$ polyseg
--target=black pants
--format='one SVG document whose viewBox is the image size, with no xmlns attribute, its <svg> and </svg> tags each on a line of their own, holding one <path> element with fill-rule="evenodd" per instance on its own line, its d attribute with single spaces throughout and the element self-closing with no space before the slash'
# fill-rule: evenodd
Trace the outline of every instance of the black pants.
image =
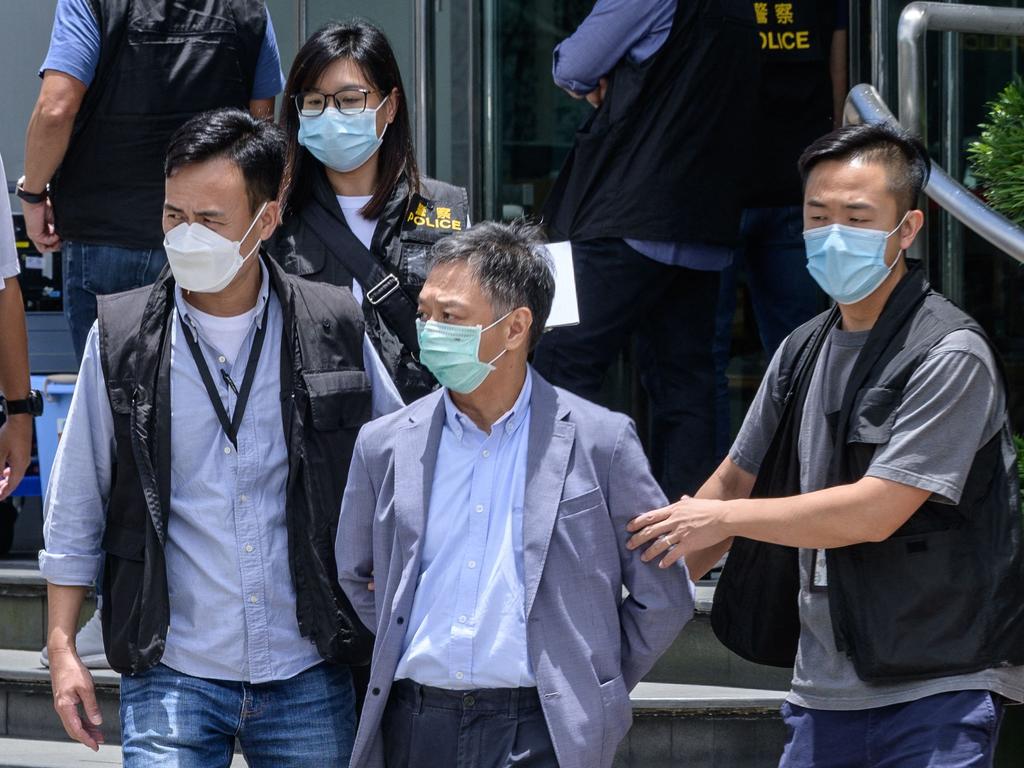
<svg viewBox="0 0 1024 768">
<path fill-rule="evenodd" d="M 651 407 L 650 455 L 654 473 L 670 501 L 697 490 L 712 473 L 715 463 L 715 383 L 713 349 L 719 273 L 665 265 L 645 257 L 617 238 L 572 242 L 581 323 L 576 326 L 558 328 L 544 335 L 534 357 L 534 367 L 550 382 L 585 398 L 597 401 L 607 370 L 633 336 L 636 340 L 637 364 Z"/>
<path fill-rule="evenodd" d="M 386 768 L 557 768 L 557 762 L 536 690 L 530 688 L 453 691 L 423 686 L 408 680 L 398 680 L 392 687 L 382 724 Z"/>
</svg>

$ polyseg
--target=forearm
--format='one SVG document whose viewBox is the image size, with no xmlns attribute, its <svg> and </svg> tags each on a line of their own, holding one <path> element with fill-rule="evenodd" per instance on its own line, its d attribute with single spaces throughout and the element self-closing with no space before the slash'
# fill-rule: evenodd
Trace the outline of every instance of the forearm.
<svg viewBox="0 0 1024 768">
<path fill-rule="evenodd" d="M 900 484 L 866 476 L 859 481 L 797 496 L 769 499 L 739 499 L 723 502 L 719 530 L 727 538 L 739 536 L 765 542 L 804 548 L 834 548 L 887 539 L 905 522 L 928 497 L 928 492 Z"/>
<path fill-rule="evenodd" d="M 730 500 L 748 497 L 754 480 L 754 476 L 742 471 L 727 458 L 722 463 L 695 494 L 696 498 L 707 499 Z M 703 578 L 711 569 L 715 567 L 731 547 L 732 541 L 731 537 L 713 546 L 692 553 L 685 558 L 691 579 L 696 582 Z"/>
<path fill-rule="evenodd" d="M 0 292 L 0 329 L 3 329 L 3 338 L 0 344 L 0 394 L 11 401 L 27 398 L 29 390 L 29 369 L 25 317 L 22 296 L 17 278 L 13 277 L 5 280 L 5 286 Z"/>
<path fill-rule="evenodd" d="M 31 116 L 26 136 L 25 159 L 25 176 L 24 187 L 28 192 L 39 193 L 51 179 L 63 160 L 69 144 L 80 102 L 75 101 L 74 96 L 51 95 L 51 91 L 44 79 L 44 88 Z M 47 78 L 58 77 L 74 80 L 67 75 L 47 73 Z M 72 85 L 61 90 L 75 91 L 78 86 Z M 80 87 L 84 95 L 84 85 L 75 81 Z"/>
<path fill-rule="evenodd" d="M 82 607 L 88 587 L 79 586 L 66 586 L 47 583 L 48 617 L 47 645 L 51 655 L 75 650 L 75 636 Z"/>
</svg>

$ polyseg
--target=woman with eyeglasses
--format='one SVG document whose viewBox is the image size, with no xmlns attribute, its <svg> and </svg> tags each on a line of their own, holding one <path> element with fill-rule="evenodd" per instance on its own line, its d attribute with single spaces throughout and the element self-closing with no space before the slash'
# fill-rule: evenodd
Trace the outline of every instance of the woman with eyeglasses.
<svg viewBox="0 0 1024 768">
<path fill-rule="evenodd" d="M 467 190 L 421 176 L 414 156 L 406 98 L 396 58 L 384 33 L 366 22 L 330 23 L 315 33 L 298 52 L 288 78 L 280 120 L 289 142 L 283 197 L 283 223 L 268 246 L 269 252 L 288 272 L 350 288 L 363 307 L 367 333 L 407 403 L 437 387 L 434 378 L 418 364 L 415 319 L 419 291 L 425 278 L 429 248 L 441 237 L 468 227 Z"/>
</svg>

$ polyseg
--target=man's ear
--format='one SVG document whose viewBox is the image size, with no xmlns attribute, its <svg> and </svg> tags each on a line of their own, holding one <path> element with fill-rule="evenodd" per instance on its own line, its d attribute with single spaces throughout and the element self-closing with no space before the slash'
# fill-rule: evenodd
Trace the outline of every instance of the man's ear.
<svg viewBox="0 0 1024 768">
<path fill-rule="evenodd" d="M 531 310 L 525 307 L 519 307 L 510 314 L 509 334 L 506 343 L 506 347 L 509 351 L 529 346 L 533 317 Z"/>
<path fill-rule="evenodd" d="M 278 200 L 273 200 L 268 203 L 259 217 L 255 228 L 259 235 L 260 240 L 265 241 L 270 239 L 277 227 L 280 219 L 280 204 Z"/>
<path fill-rule="evenodd" d="M 924 225 L 924 214 L 921 210 L 913 209 L 908 212 L 900 227 L 898 234 L 900 239 L 899 244 L 900 250 L 907 251 L 916 238 Z"/>
</svg>

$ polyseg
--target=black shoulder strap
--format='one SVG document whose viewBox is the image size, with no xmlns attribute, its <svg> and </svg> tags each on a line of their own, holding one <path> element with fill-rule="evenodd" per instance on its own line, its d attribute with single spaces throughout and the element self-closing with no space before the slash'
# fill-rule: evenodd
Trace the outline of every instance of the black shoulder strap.
<svg viewBox="0 0 1024 768">
<path fill-rule="evenodd" d="M 418 340 L 415 330 L 417 306 L 403 289 L 398 277 L 386 269 L 379 259 L 345 226 L 340 226 L 318 202 L 312 200 L 300 211 L 303 220 L 336 258 L 342 261 L 364 288 L 364 296 L 384 320 L 403 345 L 415 355 L 419 353 Z"/>
</svg>

